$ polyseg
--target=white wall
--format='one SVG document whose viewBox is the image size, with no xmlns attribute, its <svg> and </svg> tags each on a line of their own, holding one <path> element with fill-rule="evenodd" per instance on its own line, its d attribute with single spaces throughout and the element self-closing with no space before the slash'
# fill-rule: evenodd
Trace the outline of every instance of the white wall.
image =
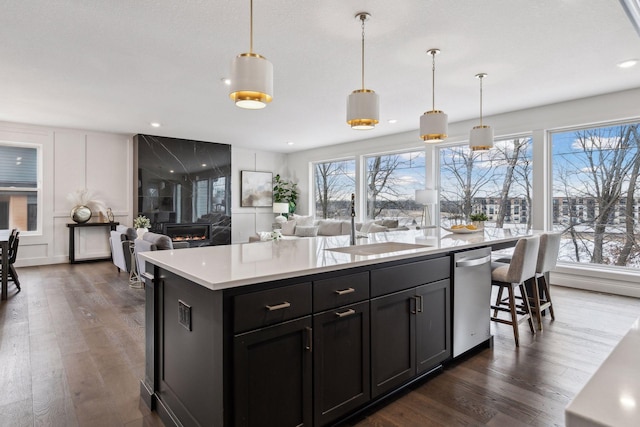
<svg viewBox="0 0 640 427">
<path fill-rule="evenodd" d="M 534 229 L 546 229 L 550 221 L 549 201 L 551 186 L 544 166 L 549 155 L 546 139 L 548 130 L 632 119 L 640 121 L 640 88 L 486 117 L 483 122 L 494 128 L 496 138 L 500 138 L 531 133 L 533 142 L 534 180 L 533 211 Z M 299 213 L 313 212 L 311 198 L 309 193 L 311 174 L 310 163 L 376 153 L 414 149 L 422 149 L 426 146 L 419 138 L 418 127 L 419 117 L 415 117 L 417 130 L 393 135 L 374 137 L 375 130 L 368 132 L 373 138 L 294 153 L 288 156 L 291 173 L 298 177 L 301 193 Z M 617 272 L 597 266 L 581 267 L 563 266 L 551 279 L 563 285 L 640 297 L 640 272 Z M 443 145 L 452 145 L 468 141 L 469 130 L 477 124 L 477 120 L 449 123 L 449 136 Z M 434 174 L 432 182 L 439 183 L 437 166 L 426 172 Z M 359 212 L 364 212 L 364 201 L 358 199 Z M 357 164 L 357 174 L 362 165 Z"/>
<path fill-rule="evenodd" d="M 31 235 L 22 232 L 16 266 L 38 265 L 68 262 L 69 223 L 73 222 L 70 217 L 72 205 L 67 199 L 67 194 L 86 188 L 93 192 L 94 199 L 101 201 L 113 210 L 116 221 L 127 224 L 132 222 L 132 141 L 129 135 L 102 133 L 0 122 L 0 140 L 11 142 L 26 142 L 40 145 L 42 149 L 42 202 L 40 207 L 42 218 L 41 233 Z M 107 226 L 94 229 L 79 229 L 76 241 L 76 258 L 110 256 Z M 95 212 L 92 222 L 99 218 Z"/>
<path fill-rule="evenodd" d="M 271 231 L 276 214 L 274 214 L 271 207 L 240 207 L 240 194 L 241 170 L 272 172 L 274 175 L 279 174 L 288 179 L 296 179 L 288 172 L 286 155 L 277 153 L 247 150 L 247 149 L 232 147 L 232 227 L 232 243 L 243 243 L 248 241 L 249 237 L 259 231 Z"/>
</svg>

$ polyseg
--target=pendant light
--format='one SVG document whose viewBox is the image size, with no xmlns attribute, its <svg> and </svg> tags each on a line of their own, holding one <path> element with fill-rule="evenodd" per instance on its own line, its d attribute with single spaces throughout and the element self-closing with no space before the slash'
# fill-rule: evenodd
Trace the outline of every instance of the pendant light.
<svg viewBox="0 0 640 427">
<path fill-rule="evenodd" d="M 238 107 L 248 109 L 262 109 L 272 100 L 273 94 L 273 66 L 265 57 L 253 52 L 253 0 L 250 0 L 250 48 L 248 53 L 242 53 L 232 60 L 231 71 L 230 97 Z"/>
<path fill-rule="evenodd" d="M 362 29 L 361 56 L 361 72 L 362 88 L 354 91 L 348 96 L 347 103 L 347 122 L 353 129 L 362 130 L 366 130 L 373 129 L 379 122 L 379 99 L 375 91 L 365 88 L 364 81 L 364 57 L 365 35 L 365 22 L 372 16 L 366 12 L 359 12 L 355 17 L 360 20 Z"/>
<path fill-rule="evenodd" d="M 435 56 L 440 53 L 440 49 L 431 49 L 426 52 L 432 56 L 432 110 L 424 113 L 420 119 L 420 137 L 426 142 L 433 143 L 442 141 L 447 137 L 448 129 L 448 116 L 442 111 L 435 109 Z"/>
<path fill-rule="evenodd" d="M 489 126 L 483 125 L 482 121 L 483 117 L 482 112 L 482 107 L 483 93 L 482 84 L 483 78 L 488 75 L 485 73 L 480 73 L 474 76 L 480 80 L 480 125 L 473 127 L 470 133 L 469 146 L 472 151 L 482 151 L 492 149 L 494 136 L 493 129 Z"/>
</svg>

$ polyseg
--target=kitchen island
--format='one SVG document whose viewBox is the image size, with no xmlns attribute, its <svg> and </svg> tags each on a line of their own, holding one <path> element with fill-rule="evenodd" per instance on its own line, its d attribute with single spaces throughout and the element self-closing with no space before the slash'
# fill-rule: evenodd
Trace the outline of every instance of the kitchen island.
<svg viewBox="0 0 640 427">
<path fill-rule="evenodd" d="M 483 247 L 500 248 L 514 245 L 519 236 L 500 229 L 462 235 L 430 230 L 433 235 L 426 238 L 420 230 L 371 234 L 350 247 L 347 236 L 319 237 L 142 253 L 147 264 L 146 299 L 146 368 L 140 396 L 170 425 L 242 426 L 247 425 L 331 425 L 438 370 L 452 357 L 452 254 Z"/>
</svg>

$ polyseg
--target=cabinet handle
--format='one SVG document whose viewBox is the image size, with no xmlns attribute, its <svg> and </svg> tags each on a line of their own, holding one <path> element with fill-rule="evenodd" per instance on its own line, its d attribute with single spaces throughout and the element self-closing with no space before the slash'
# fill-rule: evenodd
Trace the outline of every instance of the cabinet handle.
<svg viewBox="0 0 640 427">
<path fill-rule="evenodd" d="M 346 317 L 352 315 L 356 313 L 356 311 L 352 309 L 349 309 L 343 312 L 335 312 L 336 316 L 341 317 L 339 318 Z"/>
<path fill-rule="evenodd" d="M 418 297 L 414 296 L 410 298 L 410 301 L 413 300 L 413 307 L 410 312 L 412 314 L 416 314 L 417 312 L 417 298 Z"/>
<path fill-rule="evenodd" d="M 312 329 L 311 327 L 306 327 L 305 330 L 306 330 L 307 340 L 305 347 L 305 350 L 312 352 L 312 344 L 313 340 Z"/>
<path fill-rule="evenodd" d="M 338 295 L 342 295 L 349 294 L 355 292 L 355 289 L 353 288 L 346 288 L 348 289 L 341 290 L 337 290 L 334 292 Z"/>
<path fill-rule="evenodd" d="M 270 311 L 273 311 L 287 308 L 291 306 L 291 304 L 290 303 L 285 301 L 283 303 L 271 306 L 269 305 L 267 305 L 264 307 Z"/>
<path fill-rule="evenodd" d="M 423 312 L 423 297 L 424 296 L 420 295 L 416 297 L 418 299 L 419 303 L 417 311 L 419 312 Z"/>
</svg>

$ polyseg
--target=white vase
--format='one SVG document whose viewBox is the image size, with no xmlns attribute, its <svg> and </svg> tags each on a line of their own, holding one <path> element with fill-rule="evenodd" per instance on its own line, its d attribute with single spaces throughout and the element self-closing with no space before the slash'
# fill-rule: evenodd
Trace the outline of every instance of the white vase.
<svg viewBox="0 0 640 427">
<path fill-rule="evenodd" d="M 136 228 L 137 236 L 140 239 L 142 239 L 144 234 L 149 230 L 146 228 Z"/>
<path fill-rule="evenodd" d="M 484 230 L 484 221 L 472 221 L 472 224 L 477 227 L 477 230 Z"/>
</svg>

